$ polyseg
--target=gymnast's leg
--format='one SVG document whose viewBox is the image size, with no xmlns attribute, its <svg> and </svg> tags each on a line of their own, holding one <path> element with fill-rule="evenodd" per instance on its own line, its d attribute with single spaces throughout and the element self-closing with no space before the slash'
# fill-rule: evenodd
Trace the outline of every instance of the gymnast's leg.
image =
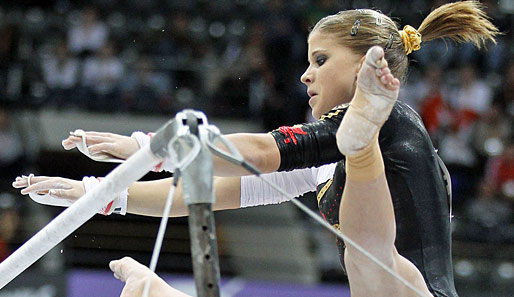
<svg viewBox="0 0 514 297">
<path fill-rule="evenodd" d="M 398 254 L 394 246 L 396 229 L 393 205 L 385 174 L 383 160 L 378 141 L 378 132 L 388 116 L 397 97 L 400 84 L 398 80 L 391 75 L 385 59 L 383 50 L 379 47 L 373 47 L 368 52 L 358 75 L 357 88 L 355 95 L 337 133 L 338 148 L 346 157 L 346 171 L 347 177 L 340 209 L 340 225 L 342 232 L 352 239 L 421 291 L 432 297 L 420 273 L 413 264 Z M 345 261 L 352 297 L 371 296 L 415 296 L 414 292 L 406 287 L 350 245 L 347 245 L 345 252 Z"/>
</svg>

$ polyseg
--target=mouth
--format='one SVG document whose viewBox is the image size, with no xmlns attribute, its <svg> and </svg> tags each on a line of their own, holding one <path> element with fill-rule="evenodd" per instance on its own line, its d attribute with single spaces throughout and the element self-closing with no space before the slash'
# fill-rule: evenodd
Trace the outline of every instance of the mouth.
<svg viewBox="0 0 514 297">
<path fill-rule="evenodd" d="M 317 94 L 313 95 L 312 95 L 309 100 L 308 102 L 309 106 L 313 107 L 315 99 L 316 97 L 317 99 Z"/>
<path fill-rule="evenodd" d="M 308 102 L 311 107 L 312 107 L 314 103 L 314 99 L 319 95 L 317 93 L 309 90 L 307 91 L 309 98 L 310 96 L 309 102 Z"/>
</svg>

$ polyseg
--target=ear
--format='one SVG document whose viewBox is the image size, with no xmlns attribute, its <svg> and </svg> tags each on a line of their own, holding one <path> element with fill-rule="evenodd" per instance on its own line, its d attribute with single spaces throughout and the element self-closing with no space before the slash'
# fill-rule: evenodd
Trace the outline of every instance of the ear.
<svg viewBox="0 0 514 297">
<path fill-rule="evenodd" d="M 357 65 L 355 73 L 354 75 L 353 88 L 352 92 L 355 93 L 357 83 L 358 75 L 359 72 L 361 68 L 365 61 L 366 56 L 365 55 L 361 57 L 358 62 L 358 67 Z"/>
<path fill-rule="evenodd" d="M 362 66 L 365 60 L 366 56 L 364 54 L 364 57 L 363 55 L 359 61 L 359 64 L 356 70 L 355 76 L 356 78 L 358 74 L 360 70 L 360 69 Z"/>
</svg>

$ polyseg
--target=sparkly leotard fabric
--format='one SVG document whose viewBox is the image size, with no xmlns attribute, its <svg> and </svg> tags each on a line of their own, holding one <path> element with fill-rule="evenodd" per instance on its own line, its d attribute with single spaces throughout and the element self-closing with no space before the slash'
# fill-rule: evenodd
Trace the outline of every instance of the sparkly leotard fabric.
<svg viewBox="0 0 514 297">
<path fill-rule="evenodd" d="M 448 195 L 436 152 L 418 114 L 404 103 L 397 101 L 389 118 L 380 131 L 379 141 L 384 161 L 386 175 L 394 206 L 397 232 L 395 245 L 399 253 L 417 266 L 424 278 L 430 291 L 436 296 L 454 297 L 458 296 L 455 290 L 451 255 L 450 214 Z M 281 163 L 280 170 L 286 171 L 337 162 L 333 178 L 317 186 L 317 196 L 319 209 L 325 221 L 338 228 L 339 218 L 339 206 L 346 178 L 344 166 L 344 156 L 340 154 L 337 148 L 335 134 L 348 105 L 333 110 L 316 122 L 290 127 L 282 127 L 272 132 L 281 153 Z M 344 245 L 342 241 L 338 240 L 340 259 L 343 266 Z"/>
</svg>

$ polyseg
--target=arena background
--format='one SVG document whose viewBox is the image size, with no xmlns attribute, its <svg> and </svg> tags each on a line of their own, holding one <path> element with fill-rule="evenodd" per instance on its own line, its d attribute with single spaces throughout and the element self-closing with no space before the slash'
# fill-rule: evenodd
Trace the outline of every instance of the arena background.
<svg viewBox="0 0 514 297">
<path fill-rule="evenodd" d="M 404 1 L 266 0 L 176 0 L 4 1 L 0 5 L 0 257 L 4 258 L 63 210 L 39 205 L 10 188 L 14 177 L 24 174 L 54 175 L 78 179 L 85 175 L 103 176 L 113 169 L 113 165 L 96 163 L 74 151 L 65 153 L 60 144 L 70 131 L 77 129 L 114 132 L 128 135 L 134 130 L 153 131 L 184 108 L 200 109 L 225 133 L 269 131 L 280 126 L 310 121 L 306 91 L 298 79 L 306 67 L 306 38 L 309 28 L 323 16 L 345 9 L 374 8 L 394 17 L 400 25 L 418 26 L 431 9 L 447 2 L 423 0 Z M 514 296 L 514 150 L 512 130 L 514 111 L 514 43 L 512 31 L 514 0 L 484 1 L 487 13 L 504 34 L 498 37 L 496 45 L 487 43 L 487 51 L 478 51 L 470 45 L 439 41 L 422 44 L 421 50 L 412 54 L 409 78 L 399 96 L 421 114 L 436 146 L 451 171 L 454 188 L 453 250 L 456 284 L 461 296 Z M 334 238 L 293 206 L 287 203 L 281 205 L 215 213 L 224 296 L 348 296 L 347 282 L 339 266 Z M 0 292 L 0 296 L 118 296 L 123 285 L 109 274 L 108 261 L 129 255 L 148 265 L 159 222 L 156 218 L 133 216 L 103 216 L 97 215 Z M 170 219 L 157 271 L 177 287 L 192 291 L 191 266 L 187 218 Z M 302 200 L 315 210 L 317 199 L 307 194 Z M 165 173 L 150 173 L 144 179 L 167 177 Z"/>
</svg>

